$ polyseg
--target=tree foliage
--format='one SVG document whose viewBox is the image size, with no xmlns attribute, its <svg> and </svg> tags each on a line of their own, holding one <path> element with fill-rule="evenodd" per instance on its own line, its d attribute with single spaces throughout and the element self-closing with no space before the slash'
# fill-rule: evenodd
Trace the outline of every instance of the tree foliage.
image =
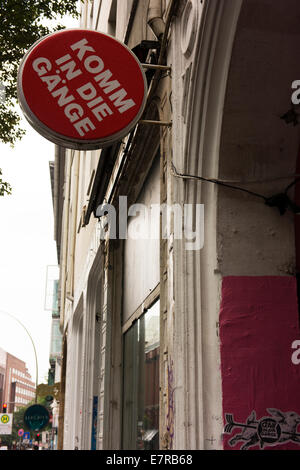
<svg viewBox="0 0 300 470">
<path fill-rule="evenodd" d="M 26 424 L 24 421 L 24 415 L 27 408 L 35 403 L 33 399 L 26 407 L 21 407 L 13 413 L 13 419 L 12 434 L 8 435 L 1 435 L 0 438 L 1 445 L 6 445 L 11 447 L 13 442 L 17 442 L 21 440 L 18 434 L 19 429 L 24 429 L 24 431 L 28 431 L 31 433 L 31 437 L 35 440 L 36 433 L 26 426 Z M 57 401 L 59 401 L 60 393 L 60 383 L 56 383 L 53 385 L 43 384 L 39 384 L 37 388 L 37 403 L 41 405 L 46 407 L 51 415 L 52 412 L 50 404 L 52 402 L 45 399 L 51 397 Z M 51 430 L 52 426 L 50 422 L 46 427 L 39 432 Z"/>
<path fill-rule="evenodd" d="M 11 187 L 9 183 L 3 181 L 2 178 L 2 171 L 0 168 L 0 196 L 3 196 L 5 194 L 11 194 Z"/>
<path fill-rule="evenodd" d="M 57 401 L 59 401 L 60 393 L 60 383 L 56 383 L 52 385 L 46 384 L 39 384 L 37 388 L 37 392 L 38 400 L 39 403 L 45 405 L 47 396 L 51 396 Z"/>
<path fill-rule="evenodd" d="M 17 93 L 17 74 L 19 65 L 26 51 L 39 39 L 47 34 L 59 29 L 63 29 L 59 22 L 63 16 L 68 15 L 75 17 L 78 16 L 77 10 L 78 0 L 0 0 L 0 39 L 1 43 L 0 50 L 0 142 L 7 144 L 13 145 L 24 136 L 24 131 L 20 125 L 20 117 L 16 109 Z M 0 195 L 10 194 L 10 186 L 0 179 Z"/>
</svg>

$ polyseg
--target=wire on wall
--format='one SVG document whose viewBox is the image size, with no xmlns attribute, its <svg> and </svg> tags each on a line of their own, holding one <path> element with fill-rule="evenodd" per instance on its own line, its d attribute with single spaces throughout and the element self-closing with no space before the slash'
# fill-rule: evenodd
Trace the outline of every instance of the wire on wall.
<svg viewBox="0 0 300 470">
<path fill-rule="evenodd" d="M 276 207 L 282 215 L 289 209 L 296 214 L 300 214 L 300 207 L 288 197 L 288 190 L 300 180 L 300 177 L 294 177 L 299 175 L 293 175 L 285 177 L 280 177 L 276 179 L 284 179 L 292 177 L 295 178 L 293 182 L 288 185 L 283 192 L 268 197 L 262 194 L 243 188 L 239 186 L 235 186 L 223 180 L 212 178 L 207 178 L 202 176 L 194 175 L 187 174 L 178 172 L 173 162 L 171 162 L 171 172 L 175 177 L 185 179 L 202 181 L 211 183 L 249 194 L 253 196 L 264 200 L 266 205 L 270 207 Z M 266 182 L 267 180 L 263 181 L 253 181 L 250 183 L 259 183 Z M 271 179 L 268 181 L 272 181 Z"/>
</svg>

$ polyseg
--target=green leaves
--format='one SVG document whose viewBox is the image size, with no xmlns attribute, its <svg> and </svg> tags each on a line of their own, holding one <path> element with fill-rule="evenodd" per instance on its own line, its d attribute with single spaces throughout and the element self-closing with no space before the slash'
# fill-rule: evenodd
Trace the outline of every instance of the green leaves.
<svg viewBox="0 0 300 470">
<path fill-rule="evenodd" d="M 17 100 L 17 74 L 19 65 L 26 51 L 40 38 L 58 29 L 62 28 L 57 22 L 65 15 L 78 16 L 77 9 L 77 0 L 59 0 L 53 1 L 31 0 L 2 0 L 0 3 L 0 22 L 1 26 L 0 31 L 0 78 L 1 86 L 5 88 L 5 98 L 0 97 L 0 141 L 14 145 L 24 134 L 19 125 L 20 120 L 14 108 Z M 55 23 L 54 27 L 49 27 L 49 20 Z"/>
<path fill-rule="evenodd" d="M 0 98 L 0 142 L 14 146 L 15 143 L 21 139 L 25 132 L 20 125 L 20 116 L 16 110 L 17 96 L 17 74 L 19 65 L 26 51 L 40 38 L 63 27 L 57 23 L 63 16 L 68 15 L 74 17 L 78 17 L 77 6 L 77 0 L 56 0 L 52 1 L 34 0 L 0 0 L 0 85 L 1 89 Z M 0 196 L 11 193 L 11 188 L 9 184 L 5 182 L 0 178 Z M 54 24 L 53 28 L 49 25 L 50 22 Z"/>
<path fill-rule="evenodd" d="M 11 194 L 12 189 L 9 183 L 3 181 L 2 178 L 2 171 L 0 168 L 0 196 L 2 196 L 6 194 Z"/>
</svg>

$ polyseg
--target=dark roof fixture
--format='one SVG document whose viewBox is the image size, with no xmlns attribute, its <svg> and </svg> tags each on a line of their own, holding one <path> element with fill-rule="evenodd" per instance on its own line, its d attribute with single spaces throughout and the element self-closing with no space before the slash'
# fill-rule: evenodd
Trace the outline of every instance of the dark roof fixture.
<svg viewBox="0 0 300 470">
<path fill-rule="evenodd" d="M 132 49 L 132 52 L 137 56 L 138 60 L 142 63 L 146 63 L 147 58 L 149 59 L 148 55 L 150 50 L 151 52 L 150 56 L 150 64 L 157 64 L 160 51 L 160 42 L 158 41 L 144 40 Z M 148 87 L 156 71 L 148 69 L 145 71 Z"/>
<path fill-rule="evenodd" d="M 292 124 L 295 126 L 299 124 L 298 118 L 298 115 L 293 106 L 292 108 L 285 113 L 281 116 L 280 115 L 280 119 L 284 120 L 286 124 L 294 123 Z"/>
<path fill-rule="evenodd" d="M 300 207 L 292 201 L 290 199 L 287 194 L 283 193 L 279 193 L 279 194 L 274 195 L 266 199 L 265 203 L 270 207 L 277 207 L 280 213 L 280 215 L 283 215 L 289 208 L 293 213 L 298 214 L 300 213 Z"/>
</svg>

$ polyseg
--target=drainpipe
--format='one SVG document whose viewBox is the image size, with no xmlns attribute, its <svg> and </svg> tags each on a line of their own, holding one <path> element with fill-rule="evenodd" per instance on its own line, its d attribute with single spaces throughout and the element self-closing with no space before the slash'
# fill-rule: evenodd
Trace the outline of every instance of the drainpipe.
<svg viewBox="0 0 300 470">
<path fill-rule="evenodd" d="M 167 48 L 168 41 L 168 37 L 173 17 L 175 14 L 179 5 L 180 0 L 170 0 L 168 6 L 166 14 L 166 20 L 165 25 L 161 17 L 159 22 L 159 14 L 162 15 L 161 0 L 150 0 L 149 4 L 148 17 L 148 23 L 150 22 L 152 24 L 152 28 L 155 23 L 155 29 L 159 35 L 160 33 L 160 28 L 163 24 L 163 33 L 160 37 L 160 44 L 161 42 L 160 52 L 158 60 L 158 65 L 166 65 L 165 59 L 166 60 L 165 56 Z M 148 91 L 147 104 L 151 102 L 159 82 L 161 76 L 162 70 L 158 69 L 155 73 Z"/>
<path fill-rule="evenodd" d="M 159 41 L 162 37 L 164 33 L 165 29 L 165 24 L 162 18 L 162 0 L 150 0 L 149 2 L 148 15 L 148 24 Z"/>
</svg>

